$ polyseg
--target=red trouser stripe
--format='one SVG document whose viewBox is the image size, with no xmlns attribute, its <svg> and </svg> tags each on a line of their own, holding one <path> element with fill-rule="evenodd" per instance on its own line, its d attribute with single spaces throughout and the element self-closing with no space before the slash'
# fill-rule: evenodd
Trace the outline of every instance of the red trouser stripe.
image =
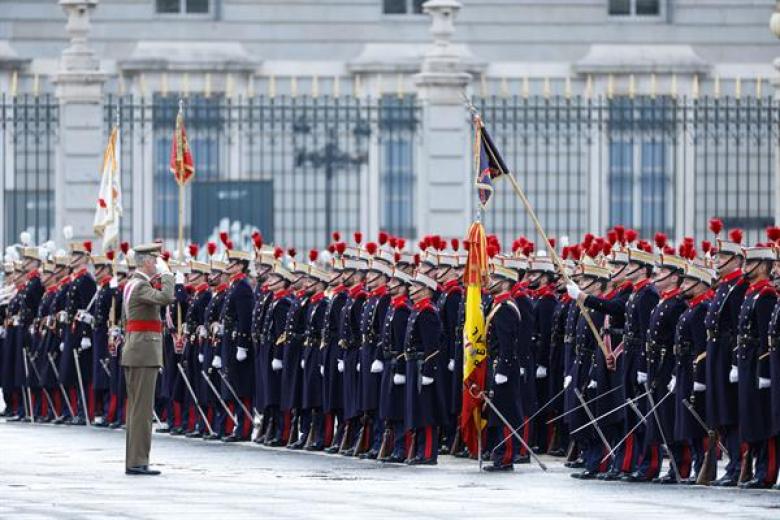
<svg viewBox="0 0 780 520">
<path fill-rule="evenodd" d="M 70 388 L 69 391 L 69 396 L 74 413 L 78 413 L 78 397 L 77 392 L 75 388 Z"/>
<path fill-rule="evenodd" d="M 118 399 L 116 394 L 111 394 L 110 396 L 108 413 L 107 416 L 107 421 L 112 423 L 116 421 L 117 411 Z"/>
<path fill-rule="evenodd" d="M 288 442 L 291 428 L 291 413 L 288 409 L 287 411 L 283 412 L 283 425 L 282 438 L 282 442 L 286 444 Z"/>
<path fill-rule="evenodd" d="M 767 471 L 765 483 L 771 485 L 777 481 L 778 471 L 777 448 L 778 437 L 771 437 L 767 442 Z"/>
<path fill-rule="evenodd" d="M 511 464 L 513 460 L 513 441 L 513 432 L 508 427 L 504 426 L 503 429 L 503 434 L 504 438 L 508 438 L 505 444 L 504 449 L 504 454 L 502 458 L 502 464 L 505 465 Z"/>
<path fill-rule="evenodd" d="M 176 428 L 181 426 L 181 404 L 175 400 L 173 403 L 173 423 L 172 427 Z"/>
<path fill-rule="evenodd" d="M 49 413 L 48 404 L 48 400 L 43 396 L 43 392 L 41 389 L 41 396 L 45 398 L 41 398 L 41 416 L 43 417 L 47 417 Z"/>
<path fill-rule="evenodd" d="M 681 459 L 678 470 L 679 470 L 681 478 L 686 479 L 690 477 L 692 462 L 692 454 L 691 449 L 689 444 L 685 443 L 682 447 L 681 452 Z"/>
<path fill-rule="evenodd" d="M 428 459 L 432 458 L 432 454 L 433 434 L 431 425 L 424 428 L 425 441 L 424 448 L 424 458 Z"/>
<path fill-rule="evenodd" d="M 251 433 L 252 425 L 252 418 L 244 416 L 242 435 L 245 437 L 249 437 Z M 250 400 L 247 398 L 243 398 L 242 401 L 248 410 L 251 406 Z"/>
<path fill-rule="evenodd" d="M 62 394 L 58 391 L 53 391 L 53 400 L 55 409 L 55 413 L 57 417 L 62 416 Z"/>
<path fill-rule="evenodd" d="M 330 413 L 326 413 L 324 418 L 323 425 L 324 429 L 323 442 L 325 447 L 329 447 L 333 441 L 334 430 L 333 432 L 334 424 L 333 415 Z"/>
<path fill-rule="evenodd" d="M 646 476 L 650 477 L 654 477 L 658 475 L 660 462 L 659 459 L 659 450 L 657 444 L 653 444 L 649 447 L 650 451 L 650 463 L 648 467 L 648 473 Z"/>
<path fill-rule="evenodd" d="M 94 393 L 92 384 L 89 384 L 87 391 L 87 411 L 90 421 L 94 419 L 95 405 Z"/>
</svg>

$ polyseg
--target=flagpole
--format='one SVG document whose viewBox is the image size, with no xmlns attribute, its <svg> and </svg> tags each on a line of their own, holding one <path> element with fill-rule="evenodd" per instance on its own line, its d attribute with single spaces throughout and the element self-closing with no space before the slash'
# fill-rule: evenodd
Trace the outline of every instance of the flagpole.
<svg viewBox="0 0 780 520">
<path fill-rule="evenodd" d="M 178 221 L 178 256 L 180 262 L 183 258 L 183 226 L 184 204 L 184 197 L 185 195 L 183 178 L 179 178 L 183 173 L 177 177 L 177 181 L 179 189 Z M 183 114 L 183 99 L 179 97 L 179 114 Z"/>
<path fill-rule="evenodd" d="M 566 272 L 562 261 L 555 250 L 550 243 L 548 237 L 528 199 L 512 173 L 504 170 L 503 174 L 509 179 L 514 191 L 521 201 L 534 224 L 537 232 L 541 237 L 555 264 L 564 280 L 567 284 L 571 283 L 571 279 Z M 613 356 L 611 349 L 608 349 L 591 318 L 588 310 L 578 298 L 574 300 L 606 359 L 608 367 Z M 483 124 L 478 112 L 471 102 L 464 94 L 467 104 L 469 110 L 472 114 L 480 132 Z M 493 150 L 486 146 L 488 152 L 496 163 L 500 164 L 493 154 Z M 614 370 L 614 366 L 610 369 Z"/>
</svg>

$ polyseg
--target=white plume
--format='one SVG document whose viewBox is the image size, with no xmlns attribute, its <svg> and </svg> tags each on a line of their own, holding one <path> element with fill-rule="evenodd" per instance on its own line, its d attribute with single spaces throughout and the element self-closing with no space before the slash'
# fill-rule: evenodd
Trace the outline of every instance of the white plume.
<svg viewBox="0 0 780 520">
<path fill-rule="evenodd" d="M 24 231 L 20 233 L 20 241 L 23 246 L 28 246 L 30 243 L 31 239 L 31 235 L 28 231 Z"/>
<path fill-rule="evenodd" d="M 65 250 L 63 249 L 58 249 L 57 251 L 56 249 L 55 256 L 57 257 L 66 256 L 67 254 Z"/>
<path fill-rule="evenodd" d="M 54 241 L 50 240 L 41 245 L 49 254 L 53 254 L 54 253 L 56 249 L 56 245 Z"/>
<path fill-rule="evenodd" d="M 71 225 L 67 225 L 63 227 L 62 231 L 63 235 L 66 240 L 70 240 L 72 239 L 74 234 L 73 228 Z"/>
<path fill-rule="evenodd" d="M 569 239 L 570 238 L 566 235 L 560 237 L 559 242 L 562 248 L 563 247 L 568 247 L 570 243 Z"/>
</svg>

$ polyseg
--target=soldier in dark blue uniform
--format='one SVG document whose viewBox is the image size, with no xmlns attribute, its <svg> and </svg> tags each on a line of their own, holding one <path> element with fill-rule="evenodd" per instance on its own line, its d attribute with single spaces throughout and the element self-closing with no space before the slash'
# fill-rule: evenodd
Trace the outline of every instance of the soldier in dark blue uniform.
<svg viewBox="0 0 780 520">
<path fill-rule="evenodd" d="M 254 350 L 251 344 L 251 317 L 254 304 L 254 291 L 247 278 L 247 274 L 251 257 L 249 253 L 228 248 L 227 255 L 230 264 L 227 271 L 230 276 L 230 284 L 225 297 L 220 318 L 222 323 L 222 344 L 221 354 L 223 361 L 223 374 L 227 381 L 222 383 L 222 397 L 232 408 L 237 421 L 232 432 L 222 440 L 228 442 L 249 441 L 252 433 L 253 417 L 245 412 L 245 408 L 251 411 L 251 403 L 254 391 Z"/>
<path fill-rule="evenodd" d="M 705 416 L 704 392 L 706 388 L 705 383 L 706 330 L 704 322 L 709 303 L 715 293 L 710 289 L 716 279 L 714 271 L 701 267 L 687 265 L 681 292 L 688 306 L 681 316 L 676 327 L 674 344 L 676 364 L 673 378 L 675 399 L 675 414 L 673 439 L 677 443 L 689 445 L 692 452 L 694 474 L 687 482 L 695 483 L 702 468 L 707 434 L 682 401 L 687 400 L 696 410 L 701 417 Z"/>
<path fill-rule="evenodd" d="M 47 350 L 50 337 L 49 324 L 54 322 L 52 311 L 58 286 L 55 271 L 55 266 L 53 262 L 44 262 L 41 270 L 42 274 L 42 280 L 45 290 L 30 330 L 32 337 L 32 351 L 30 355 L 30 365 L 35 364 L 35 369 L 30 369 L 35 379 L 35 387 L 40 391 L 37 396 L 38 404 L 35 415 L 36 421 L 49 422 L 61 416 L 62 402 L 60 395 L 53 392 L 44 376 L 44 371 L 48 364 Z"/>
<path fill-rule="evenodd" d="M 537 400 L 537 405 L 544 405 L 554 394 L 550 394 L 549 381 L 549 373 L 551 350 L 550 342 L 552 337 L 553 315 L 558 302 L 555 290 L 555 282 L 557 278 L 554 265 L 549 257 L 538 254 L 530 264 L 527 277 L 529 290 L 533 291 L 534 317 L 533 344 L 536 369 L 534 376 Z M 535 450 L 541 453 L 547 453 L 553 432 L 553 426 L 547 424 L 547 420 L 551 418 L 551 408 L 545 413 L 540 413 L 531 425 L 531 441 L 529 445 Z"/>
<path fill-rule="evenodd" d="M 268 358 L 263 360 L 264 406 L 264 412 L 267 427 L 264 439 L 264 445 L 277 447 L 286 445 L 290 430 L 290 423 L 291 417 L 282 413 L 280 409 L 281 395 L 281 375 L 283 367 L 283 346 L 288 314 L 295 298 L 291 286 L 296 277 L 282 264 L 281 260 L 277 260 L 268 284 L 268 289 L 273 291 L 273 296 L 265 315 L 262 336 L 264 342 L 261 353 Z"/>
<path fill-rule="evenodd" d="M 575 408 L 581 404 L 574 391 L 579 391 L 586 401 L 596 397 L 599 391 L 599 383 L 605 384 L 599 377 L 598 362 L 599 357 L 603 358 L 600 348 L 583 314 L 579 314 L 574 335 L 574 360 L 569 374 L 571 378 L 564 381 L 564 388 L 572 387 L 571 407 Z M 582 472 L 571 474 L 572 477 L 580 479 L 592 479 L 607 469 L 607 463 L 602 461 L 607 452 L 594 425 L 572 434 L 572 438 L 576 441 L 582 453 Z M 609 269 L 594 264 L 599 254 L 593 250 L 590 255 L 580 266 L 581 281 L 577 282 L 584 294 L 601 297 L 606 294 L 610 273 Z M 569 427 L 573 431 L 589 422 L 589 418 L 583 406 L 569 415 Z M 596 309 L 588 309 L 588 314 L 595 327 L 600 330 L 604 322 L 604 314 Z"/>
<path fill-rule="evenodd" d="M 755 489 L 771 488 L 778 479 L 778 449 L 780 445 L 774 432 L 770 410 L 771 404 L 771 386 L 768 345 L 769 327 L 772 311 L 778 300 L 778 294 L 770 278 L 777 255 L 773 247 L 758 246 L 745 249 L 745 274 L 750 283 L 740 310 L 737 332 L 737 370 L 739 421 L 740 438 L 749 446 L 744 465 L 750 467 L 751 458 L 755 458 L 755 471 L 752 479 L 740 482 L 740 488 Z"/>
<path fill-rule="evenodd" d="M 255 362 L 255 392 L 253 403 L 258 432 L 252 442 L 264 444 L 268 418 L 261 414 L 265 407 L 265 399 L 264 394 L 265 384 L 263 378 L 267 371 L 266 365 L 270 362 L 270 353 L 265 350 L 267 344 L 263 337 L 265 314 L 273 299 L 273 291 L 268 288 L 270 274 L 277 260 L 275 249 L 262 245 L 262 235 L 254 234 L 256 281 L 254 299 L 255 303 L 252 312 L 250 332 L 255 352 L 254 358 Z M 280 258 L 283 251 L 278 247 L 278 254 Z"/>
<path fill-rule="evenodd" d="M 221 313 L 228 287 L 227 264 L 221 261 L 212 259 L 210 262 L 211 272 L 209 283 L 212 296 L 206 306 L 204 314 L 204 322 L 206 327 L 207 339 L 201 343 L 201 349 L 199 359 L 202 372 L 198 382 L 198 395 L 208 419 L 213 429 L 213 433 L 203 435 L 203 440 L 209 440 L 220 439 L 227 434 L 229 419 L 212 387 L 216 389 L 220 388 L 221 380 L 217 372 L 223 368 L 223 361 L 221 353 L 222 333 Z M 209 256 L 213 255 L 216 245 L 209 248 Z"/>
<path fill-rule="evenodd" d="M 708 425 L 717 430 L 731 457 L 724 475 L 711 484 L 718 486 L 732 487 L 737 485 L 740 471 L 740 444 L 738 427 L 737 389 L 736 378 L 737 374 L 735 354 L 738 317 L 748 284 L 742 269 L 744 253 L 741 247 L 742 232 L 735 228 L 729 232 L 729 240 L 718 239 L 715 260 L 719 277 L 719 282 L 715 290 L 715 295 L 709 307 L 705 321 L 707 333 L 706 380 L 706 420 Z M 716 235 L 720 233 L 722 226 L 716 218 L 710 221 L 710 228 Z"/>
<path fill-rule="evenodd" d="M 98 427 L 104 427 L 108 426 L 105 416 L 109 404 L 107 399 L 109 392 L 111 377 L 109 365 L 109 328 L 113 323 L 109 324 L 112 308 L 116 305 L 114 297 L 116 293 L 116 288 L 111 286 L 111 263 L 113 259 L 113 250 L 106 255 L 92 256 L 91 260 L 94 267 L 94 274 L 98 288 L 92 314 L 94 321 L 92 333 L 93 355 L 91 372 L 94 400 L 94 425 Z"/>
<path fill-rule="evenodd" d="M 771 388 L 771 406 L 772 436 L 780 440 L 780 300 L 774 307 L 770 321 L 768 345 L 770 369 L 769 369 Z M 780 287 L 780 263 L 775 263 L 772 275 L 775 288 Z M 773 488 L 780 491 L 780 481 Z M 773 241 L 777 244 L 777 240 Z"/>
<path fill-rule="evenodd" d="M 441 375 L 446 369 L 446 354 L 440 351 L 441 321 L 432 300 L 437 284 L 432 278 L 418 272 L 412 281 L 411 298 L 415 302 L 408 320 L 404 348 L 406 364 L 405 407 L 405 428 L 414 432 L 414 455 L 407 460 L 407 464 L 414 465 L 424 464 L 429 465 L 437 463 L 439 434 L 439 428 L 446 426 L 449 415 L 444 399 L 446 390 Z"/>
<path fill-rule="evenodd" d="M 520 426 L 524 416 L 521 404 L 520 394 L 526 374 L 520 360 L 520 343 L 534 333 L 522 319 L 520 311 L 511 294 L 511 289 L 517 281 L 517 271 L 495 264 L 492 269 L 490 292 L 493 294 L 492 305 L 486 319 L 486 328 L 488 352 L 488 370 L 486 376 L 486 386 L 493 403 L 509 424 L 507 424 L 492 411 L 488 416 L 488 448 L 490 449 L 492 464 L 485 467 L 485 471 L 511 471 L 516 453 L 516 443 L 512 432 Z"/>
<path fill-rule="evenodd" d="M 197 392 L 197 383 L 202 380 L 201 370 L 206 371 L 202 364 L 204 357 L 202 352 L 204 345 L 208 340 L 208 331 L 206 319 L 206 310 L 212 297 L 208 282 L 211 269 L 209 264 L 195 260 L 198 253 L 191 250 L 190 273 L 188 281 L 192 288 L 192 295 L 184 319 L 183 332 L 185 336 L 184 359 L 188 379 L 200 403 L 201 397 Z M 188 388 L 181 388 L 189 420 L 186 429 L 185 436 L 189 438 L 200 438 L 208 432 Z M 186 387 L 186 382 L 179 378 L 176 383 Z"/>
<path fill-rule="evenodd" d="M 64 406 L 59 418 L 54 420 L 54 424 L 62 424 L 72 419 L 71 408 L 76 409 L 77 403 L 75 389 L 69 390 L 65 388 L 65 394 L 62 393 L 61 381 L 58 370 L 64 346 L 64 337 L 67 326 L 67 313 L 65 309 L 72 279 L 70 272 L 70 256 L 60 256 L 55 258 L 55 262 L 60 278 L 52 307 L 53 322 L 50 321 L 50 336 L 47 347 L 47 365 L 43 378 L 50 387 L 55 388 L 55 395 L 59 396 Z"/>
<path fill-rule="evenodd" d="M 183 363 L 183 357 L 185 336 L 183 332 L 184 320 L 189 302 L 189 296 L 186 285 L 185 266 L 177 261 L 171 261 L 170 265 L 175 274 L 175 286 L 174 290 L 175 302 L 161 309 L 162 320 L 164 324 L 163 337 L 163 365 L 158 387 L 157 398 L 164 410 L 162 417 L 165 423 L 157 429 L 157 433 L 169 433 L 175 436 L 184 434 L 184 424 L 186 420 L 184 416 L 184 386 L 180 382 L 181 375 L 177 366 Z"/>
<path fill-rule="evenodd" d="M 130 274 L 130 270 L 135 268 L 135 263 L 127 257 L 126 253 L 129 249 L 128 243 L 124 243 L 120 245 L 125 253 L 125 261 L 116 263 L 115 276 L 108 284 L 114 288 L 114 302 L 113 313 L 110 317 L 109 322 L 114 324 L 109 331 L 108 351 L 109 355 L 109 367 L 111 372 L 109 406 L 107 417 L 109 423 L 108 428 L 117 429 L 123 426 L 125 422 L 126 400 L 127 396 L 124 371 L 121 366 L 121 353 L 124 339 L 120 325 L 122 319 L 123 297 L 125 284 Z"/>
<path fill-rule="evenodd" d="M 382 444 L 377 458 L 382 462 L 401 463 L 407 459 L 409 448 L 407 441 L 410 437 L 404 427 L 406 368 L 404 347 L 408 320 L 411 313 L 411 306 L 407 292 L 412 278 L 396 266 L 388 288 L 392 299 L 384 320 L 379 339 L 379 346 L 383 359 L 383 367 L 379 400 L 379 416 L 385 428 Z"/>
<path fill-rule="evenodd" d="M 90 389 L 92 369 L 92 320 L 91 313 L 96 291 L 96 283 L 94 277 L 87 271 L 87 263 L 92 247 L 90 240 L 83 243 L 71 243 L 71 266 L 72 273 L 65 306 L 65 328 L 61 351 L 59 372 L 62 383 L 77 402 L 77 417 L 72 418 L 69 423 L 75 425 L 84 425 L 90 409 L 89 403 L 84 403 L 78 380 L 75 359 L 78 359 L 83 386 L 83 391 L 88 397 L 91 393 Z"/>
<path fill-rule="evenodd" d="M 687 478 L 690 470 L 690 455 L 683 446 L 672 442 L 674 425 L 674 401 L 669 398 L 672 377 L 675 365 L 674 346 L 675 329 L 678 321 L 687 306 L 680 292 L 680 287 L 686 263 L 683 258 L 668 254 L 661 254 L 654 283 L 662 297 L 653 311 L 648 328 L 646 348 L 647 380 L 641 383 L 648 385 L 653 397 L 653 402 L 657 405 L 656 412 L 648 417 L 642 458 L 636 471 L 621 479 L 630 482 L 647 482 L 658 478 L 660 482 L 676 482 L 676 476 L 671 467 L 667 476 L 659 478 L 664 456 L 661 447 L 664 436 L 670 444 L 671 452 L 670 456 L 674 457 L 682 478 Z"/>
<path fill-rule="evenodd" d="M 8 266 L 6 277 L 9 281 L 8 292 L 3 331 L 3 350 L 0 365 L 2 372 L 0 376 L 0 382 L 2 383 L 3 395 L 6 402 L 5 416 L 14 421 L 23 420 L 24 414 L 19 412 L 24 409 L 24 405 L 21 390 L 16 384 L 16 348 L 17 338 L 20 328 L 18 315 L 23 297 L 23 290 L 25 286 L 24 275 L 21 264 L 13 261 Z"/>
<path fill-rule="evenodd" d="M 310 265 L 308 267 L 309 282 L 306 288 L 308 299 L 303 318 L 303 342 L 300 354 L 300 383 L 301 387 L 299 419 L 299 440 L 287 446 L 291 449 L 305 449 L 309 451 L 322 451 L 325 446 L 326 421 L 322 409 L 322 375 L 320 371 L 320 345 L 324 316 L 328 301 L 324 292 L 331 275 L 327 272 L 317 267 L 315 263 L 319 256 L 319 252 L 313 249 L 309 254 Z"/>
</svg>

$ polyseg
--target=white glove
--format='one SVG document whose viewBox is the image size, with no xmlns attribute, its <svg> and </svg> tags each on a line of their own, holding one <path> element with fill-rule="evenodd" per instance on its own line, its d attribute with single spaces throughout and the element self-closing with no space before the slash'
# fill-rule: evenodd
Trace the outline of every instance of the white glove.
<svg viewBox="0 0 780 520">
<path fill-rule="evenodd" d="M 738 381 L 738 369 L 736 365 L 732 365 L 729 374 L 729 381 L 732 383 L 737 383 Z"/>
<path fill-rule="evenodd" d="M 320 365 L 320 375 L 323 376 L 324 376 L 324 367 L 325 369 L 324 365 Z"/>
<path fill-rule="evenodd" d="M 448 365 L 447 367 L 449 372 L 454 372 L 455 364 L 455 360 L 453 359 L 449 359 Z"/>
<path fill-rule="evenodd" d="M 175 273 L 175 283 L 181 285 L 185 284 L 185 275 L 183 272 L 179 271 Z"/>
<path fill-rule="evenodd" d="M 236 360 L 240 362 L 246 360 L 247 356 L 247 349 L 242 347 L 238 347 L 237 349 L 236 356 Z"/>
<path fill-rule="evenodd" d="M 501 385 L 507 382 L 509 378 L 505 375 L 500 373 L 496 373 L 494 377 L 495 384 L 497 385 Z"/>
<path fill-rule="evenodd" d="M 64 350 L 64 346 L 65 348 L 64 342 L 62 342 L 59 344 L 59 348 L 60 352 L 63 352 Z"/>
<path fill-rule="evenodd" d="M 116 276 L 112 276 L 109 282 L 109 287 L 112 289 L 114 289 L 118 287 L 118 280 Z"/>
<path fill-rule="evenodd" d="M 162 258 L 163 257 L 158 256 L 156 262 L 156 269 L 158 273 L 165 274 L 169 274 L 171 273 L 170 269 L 168 265 Z"/>
<path fill-rule="evenodd" d="M 370 372 L 375 374 L 377 373 L 381 373 L 383 370 L 383 362 L 380 360 L 377 360 L 373 361 L 370 368 Z"/>
<path fill-rule="evenodd" d="M 80 345 L 83 350 L 86 350 L 92 347 L 91 339 L 88 337 L 83 337 L 81 340 Z"/>
<path fill-rule="evenodd" d="M 5 327 L 1 326 L 0 327 L 0 338 L 5 338 L 6 336 L 6 331 Z"/>
<path fill-rule="evenodd" d="M 199 325 L 196 330 L 198 336 L 202 339 L 204 339 L 208 337 L 208 332 L 205 326 L 203 325 Z"/>
<path fill-rule="evenodd" d="M 769 378 L 759 377 L 758 380 L 758 388 L 761 389 L 766 389 L 771 387 L 771 379 Z"/>
<path fill-rule="evenodd" d="M 537 367 L 536 374 L 536 379 L 543 379 L 547 377 L 547 368 L 541 365 Z"/>
<path fill-rule="evenodd" d="M 596 389 L 598 385 L 597 382 L 597 381 L 591 379 L 588 384 L 587 387 L 587 389 Z"/>
<path fill-rule="evenodd" d="M 702 392 L 706 390 L 706 385 L 702 383 L 694 381 L 693 386 L 693 391 L 696 392 Z"/>
<path fill-rule="evenodd" d="M 434 378 L 429 377 L 425 376 L 422 376 L 421 381 L 423 386 L 427 386 L 433 383 L 434 382 Z"/>
<path fill-rule="evenodd" d="M 30 335 L 35 335 L 35 331 L 36 329 L 34 325 L 30 325 L 28 329 Z"/>
<path fill-rule="evenodd" d="M 523 367 L 522 366 L 519 370 L 521 376 L 524 376 L 526 372 L 525 368 Z"/>
<path fill-rule="evenodd" d="M 359 374 L 361 365 L 359 362 L 356 365 L 356 372 L 358 372 Z"/>
<path fill-rule="evenodd" d="M 563 382 L 563 388 L 565 389 L 570 385 L 572 380 L 572 376 L 570 375 L 566 375 Z"/>
<path fill-rule="evenodd" d="M 566 284 L 566 289 L 569 296 L 571 298 L 574 300 L 578 299 L 579 295 L 583 292 L 581 290 L 575 282 L 570 282 Z"/>
<path fill-rule="evenodd" d="M 282 360 L 274 358 L 272 361 L 271 366 L 273 371 L 278 371 L 282 369 L 283 365 Z"/>
<path fill-rule="evenodd" d="M 300 363 L 301 370 L 302 369 L 306 368 L 305 367 L 305 361 L 303 358 Z"/>
<path fill-rule="evenodd" d="M 406 380 L 406 378 L 404 374 L 394 374 L 393 379 L 393 384 L 396 385 L 401 385 L 405 384 Z"/>
<path fill-rule="evenodd" d="M 344 361 L 342 360 L 338 360 L 337 363 L 337 369 L 339 373 L 343 373 L 344 371 Z"/>
<path fill-rule="evenodd" d="M 202 364 L 204 360 L 204 355 L 201 353 L 199 353 L 198 356 L 198 362 Z"/>
<path fill-rule="evenodd" d="M 646 383 L 647 381 L 647 372 L 643 372 L 639 371 L 641 372 L 637 372 L 637 376 L 636 381 L 637 379 L 637 384 L 642 385 Z"/>
<path fill-rule="evenodd" d="M 667 388 L 670 393 L 673 392 L 676 386 L 676 376 L 672 376 L 672 377 L 667 386 Z"/>
<path fill-rule="evenodd" d="M 213 359 L 211 364 L 213 368 L 218 369 L 218 370 L 222 368 L 222 364 L 221 357 L 218 355 L 214 355 Z"/>
</svg>

